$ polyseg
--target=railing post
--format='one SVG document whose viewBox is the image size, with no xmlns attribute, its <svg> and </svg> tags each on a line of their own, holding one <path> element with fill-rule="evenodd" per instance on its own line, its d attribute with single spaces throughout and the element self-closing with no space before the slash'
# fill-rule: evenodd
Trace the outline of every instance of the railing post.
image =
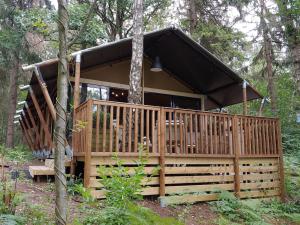
<svg viewBox="0 0 300 225">
<path fill-rule="evenodd" d="M 165 112 L 163 108 L 161 108 L 160 111 L 160 125 L 161 125 L 159 129 L 160 129 L 160 138 L 159 136 L 160 144 L 160 150 L 159 148 L 160 154 L 160 161 L 159 159 L 160 167 L 160 176 L 159 181 L 160 185 L 159 192 L 160 197 L 165 196 L 165 124 L 166 126 L 165 117 Z"/>
<path fill-rule="evenodd" d="M 278 133 L 277 131 L 278 139 L 278 144 L 279 162 L 280 166 L 279 164 L 280 184 L 280 196 L 282 201 L 285 201 L 285 187 L 284 170 L 283 152 L 282 145 L 281 128 L 280 124 L 280 120 L 278 118 L 276 122 L 277 123 L 277 127 Z"/>
<path fill-rule="evenodd" d="M 89 187 L 90 183 L 91 164 L 91 155 L 92 141 L 92 137 L 93 119 L 93 113 L 92 109 L 93 101 L 92 99 L 89 99 L 87 103 L 87 123 L 86 130 L 87 128 L 86 137 L 86 145 L 85 152 L 84 171 L 84 187 Z"/>
<path fill-rule="evenodd" d="M 235 194 L 238 199 L 240 196 L 240 168 L 239 163 L 240 153 L 240 149 L 238 140 L 238 119 L 236 115 L 235 116 L 234 114 L 232 123 L 233 141 L 233 148 L 235 157 L 234 158 L 234 170 L 235 174 L 234 178 L 235 188 Z"/>
</svg>

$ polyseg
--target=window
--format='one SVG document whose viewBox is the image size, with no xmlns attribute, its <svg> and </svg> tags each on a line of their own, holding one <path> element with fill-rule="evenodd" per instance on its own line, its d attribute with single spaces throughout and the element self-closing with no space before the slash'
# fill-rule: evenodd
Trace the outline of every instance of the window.
<svg viewBox="0 0 300 225">
<path fill-rule="evenodd" d="M 109 94 L 109 89 L 110 88 L 101 86 L 89 84 L 82 83 L 80 89 L 81 87 L 81 92 L 80 101 L 81 103 L 89 99 L 106 100 L 108 100 Z"/>
</svg>

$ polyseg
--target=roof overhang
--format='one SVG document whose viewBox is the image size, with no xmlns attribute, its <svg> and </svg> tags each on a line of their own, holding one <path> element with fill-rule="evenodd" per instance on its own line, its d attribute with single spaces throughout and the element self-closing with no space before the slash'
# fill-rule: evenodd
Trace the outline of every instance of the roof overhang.
<svg viewBox="0 0 300 225">
<path fill-rule="evenodd" d="M 243 79 L 236 73 L 203 47 L 194 41 L 182 31 L 174 27 L 172 27 L 147 33 L 144 36 L 144 55 L 153 61 L 156 56 L 159 56 L 164 69 L 180 81 L 189 87 L 197 94 L 202 94 L 208 96 L 205 105 L 207 110 L 216 108 L 220 108 L 239 103 L 243 101 L 242 87 Z M 75 61 L 76 54 L 81 54 L 81 70 L 104 64 L 117 61 L 131 56 L 132 44 L 132 38 L 127 38 L 121 40 L 86 49 L 71 54 Z M 57 59 L 53 59 L 25 67 L 29 69 L 34 66 L 38 66 L 47 85 L 50 94 L 54 101 L 56 95 Z M 32 76 L 30 83 L 36 94 L 38 99 L 43 103 L 43 96 L 39 87 L 36 77 Z M 247 89 L 247 100 L 257 99 L 262 97 L 254 88 L 249 85 Z M 28 105 L 32 105 L 28 95 L 27 99 Z M 128 74 L 123 75 L 128 77 Z"/>
</svg>

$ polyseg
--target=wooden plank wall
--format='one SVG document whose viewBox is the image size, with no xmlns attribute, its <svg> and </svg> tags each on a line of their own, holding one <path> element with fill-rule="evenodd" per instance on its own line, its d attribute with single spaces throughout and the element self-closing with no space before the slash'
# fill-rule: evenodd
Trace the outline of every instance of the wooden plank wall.
<svg viewBox="0 0 300 225">
<path fill-rule="evenodd" d="M 173 203 L 203 201 L 217 200 L 219 191 L 224 190 L 234 192 L 235 190 L 234 158 L 209 158 L 189 157 L 183 158 L 170 156 L 165 158 L 165 175 L 164 179 L 165 187 L 165 195 L 171 197 L 167 200 Z M 242 158 L 239 165 L 240 169 L 240 198 L 254 198 L 280 196 L 280 185 L 279 162 L 279 158 Z M 104 198 L 104 193 L 97 170 L 100 165 L 105 166 L 114 165 L 115 161 L 109 156 L 92 156 L 91 163 L 91 168 L 90 187 L 94 196 L 98 198 Z M 159 196 L 160 183 L 159 174 L 150 178 L 147 178 L 143 183 L 145 186 L 142 193 L 145 196 L 152 195 Z M 145 174 L 151 175 L 159 165 L 159 157 L 149 157 L 145 169 Z M 133 173 L 136 165 L 136 161 L 137 157 L 124 155 L 120 157 L 126 167 Z"/>
<path fill-rule="evenodd" d="M 174 203 L 213 200 L 217 199 L 218 191 L 225 190 L 233 192 L 240 198 L 265 197 L 284 195 L 284 184 L 282 157 L 282 151 L 279 120 L 270 118 L 234 115 L 178 109 L 157 107 L 93 100 L 87 102 L 76 109 L 76 121 L 88 121 L 88 124 L 73 135 L 75 139 L 75 150 L 74 154 L 80 160 L 85 161 L 85 186 L 91 188 L 94 195 L 98 198 L 104 198 L 104 193 L 97 177 L 97 166 L 102 165 L 107 166 L 112 164 L 111 156 L 117 153 L 131 170 L 137 165 L 133 161 L 137 159 L 139 142 L 144 144 L 149 160 L 146 167 L 146 173 L 150 175 L 155 167 L 160 166 L 160 173 L 151 179 L 150 183 L 146 184 L 142 195 L 150 195 L 169 196 L 168 201 Z"/>
</svg>

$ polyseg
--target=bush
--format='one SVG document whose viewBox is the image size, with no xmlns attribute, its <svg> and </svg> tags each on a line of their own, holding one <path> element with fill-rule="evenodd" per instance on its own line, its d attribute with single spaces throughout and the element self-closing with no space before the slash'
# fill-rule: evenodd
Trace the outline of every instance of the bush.
<svg viewBox="0 0 300 225">
<path fill-rule="evenodd" d="M 89 216 L 84 220 L 83 225 L 184 225 L 178 221 L 174 218 L 168 218 L 170 217 L 163 218 L 149 209 L 142 207 L 130 202 L 127 205 L 127 209 L 122 211 L 114 207 L 107 207 L 99 213 L 93 216 Z"/>
<path fill-rule="evenodd" d="M 88 216 L 81 222 L 85 225 L 160 225 L 180 225 L 182 224 L 175 219 L 171 218 L 162 218 L 157 214 L 146 208 L 137 205 L 133 202 L 142 198 L 141 192 L 142 190 L 142 182 L 146 180 L 147 182 L 147 176 L 145 173 L 145 164 L 147 161 L 142 146 L 139 146 L 139 157 L 136 162 L 137 166 L 131 172 L 129 168 L 124 166 L 122 161 L 116 156 L 112 158 L 116 161 L 116 166 L 111 166 L 107 167 L 101 166 L 98 171 L 103 187 L 106 192 L 105 194 L 106 198 L 104 208 L 102 208 L 100 204 L 95 204 L 89 209 L 85 209 Z M 159 168 L 154 171 L 153 175 L 157 173 Z"/>
<path fill-rule="evenodd" d="M 211 204 L 213 207 L 214 211 L 218 212 L 219 213 L 224 217 L 222 220 L 224 224 L 226 224 L 224 221 L 228 220 L 232 222 L 239 223 L 244 222 L 242 223 L 249 224 L 255 224 L 259 225 L 266 224 L 261 217 L 261 215 L 255 210 L 255 206 L 254 206 L 250 204 L 245 204 L 241 201 L 236 198 L 232 193 L 228 192 L 222 192 L 219 194 L 219 198 L 217 202 L 212 202 Z"/>
<path fill-rule="evenodd" d="M 139 151 L 139 157 L 136 162 L 137 166 L 133 168 L 134 172 L 130 171 L 128 167 L 123 166 L 123 162 L 116 156 L 112 158 L 116 161 L 116 166 L 112 165 L 108 167 L 102 166 L 99 167 L 98 172 L 101 179 L 101 183 L 104 187 L 106 199 L 106 205 L 110 207 L 115 207 L 121 210 L 126 209 L 128 203 L 134 200 L 140 199 L 142 198 L 141 194 L 142 188 L 142 181 L 147 179 L 147 175 L 145 173 L 145 164 L 147 160 L 144 155 L 142 146 L 140 146 Z M 156 174 L 158 169 L 153 173 Z"/>
<path fill-rule="evenodd" d="M 222 192 L 219 197 L 219 201 L 211 203 L 215 211 L 221 214 L 221 217 L 217 220 L 218 224 L 229 225 L 229 224 L 240 223 L 252 225 L 260 225 L 267 224 L 268 219 L 279 218 L 287 219 L 296 223 L 300 221 L 300 205 L 292 202 L 283 203 L 275 199 L 270 201 L 262 201 L 258 199 L 245 200 L 241 201 L 236 198 L 232 193 L 226 192 Z"/>
</svg>

